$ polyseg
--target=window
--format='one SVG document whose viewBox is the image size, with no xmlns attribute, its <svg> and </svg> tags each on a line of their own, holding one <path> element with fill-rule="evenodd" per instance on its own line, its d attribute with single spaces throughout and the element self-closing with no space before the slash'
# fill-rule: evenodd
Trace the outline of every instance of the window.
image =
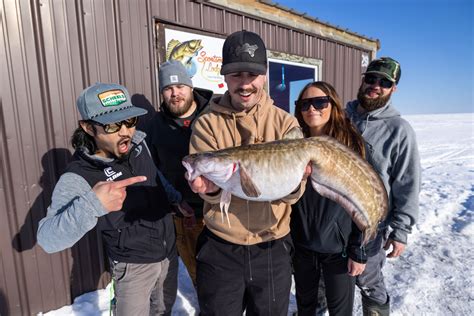
<svg viewBox="0 0 474 316">
<path fill-rule="evenodd" d="M 300 92 L 307 83 L 319 80 L 320 76 L 320 61 L 312 62 L 315 64 L 309 64 L 302 62 L 296 62 L 278 59 L 269 58 L 268 77 L 268 91 L 277 106 L 285 110 L 294 115 L 294 101 L 297 99 Z"/>
</svg>

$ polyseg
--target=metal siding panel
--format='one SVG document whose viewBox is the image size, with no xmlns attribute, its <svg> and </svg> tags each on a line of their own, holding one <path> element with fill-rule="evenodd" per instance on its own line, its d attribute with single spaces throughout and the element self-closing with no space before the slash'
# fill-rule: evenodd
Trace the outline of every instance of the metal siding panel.
<svg viewBox="0 0 474 316">
<path fill-rule="evenodd" d="M 244 16 L 233 13 L 234 12 L 225 11 L 224 18 L 225 31 L 226 35 L 230 34 L 232 33 L 243 29 L 243 17 Z"/>
<path fill-rule="evenodd" d="M 276 38 L 278 39 L 277 42 L 277 50 L 283 52 L 289 52 L 289 30 L 290 29 L 278 26 L 277 25 L 277 29 Z"/>
<path fill-rule="evenodd" d="M 88 68 L 89 75 L 86 85 L 92 84 L 96 82 L 119 82 L 117 47 L 116 21 L 114 17 L 114 4 L 113 0 L 104 0 L 100 1 L 88 0 L 83 0 L 83 12 L 82 16 L 84 29 L 84 36 L 86 52 L 86 61 Z"/>
<path fill-rule="evenodd" d="M 304 34 L 304 40 L 303 38 L 304 44 L 304 53 L 303 51 L 304 56 L 308 57 L 317 58 L 315 51 L 316 52 L 317 51 L 317 47 L 315 47 L 317 44 L 317 39 L 313 36 L 307 35 L 309 34 Z"/>
<path fill-rule="evenodd" d="M 170 21 L 177 21 L 177 20 L 176 0 L 146 0 L 151 2 L 151 10 L 150 12 L 152 17 L 154 17 L 165 20 Z"/>
<path fill-rule="evenodd" d="M 335 75 L 334 80 L 334 86 L 336 90 L 340 94 L 342 94 L 344 87 L 344 66 L 345 68 L 344 61 L 344 48 L 339 45 L 335 45 L 335 64 L 334 71 Z"/>
<path fill-rule="evenodd" d="M 323 80 L 334 85 L 335 85 L 336 75 L 335 77 L 336 70 L 335 72 L 337 59 L 336 58 L 336 45 L 332 42 L 327 41 L 325 47 L 324 54 L 326 58 L 325 59 L 325 64 L 324 62 L 325 67 L 323 67 Z"/>
<path fill-rule="evenodd" d="M 27 216 L 29 207 L 38 193 L 36 182 L 40 173 L 38 154 L 37 149 L 46 138 L 44 129 L 33 129 L 28 126 L 42 126 L 43 118 L 39 80 L 30 81 L 29 76 L 38 77 L 38 69 L 33 25 L 31 22 L 34 14 L 27 1 L 12 2 L 5 4 L 5 29 L 9 42 L 9 61 L 10 75 L 7 90 L 15 91 L 11 101 L 6 103 L 2 114 L 5 139 L 4 147 L 8 163 L 5 181 L 10 188 L 5 191 L 10 193 L 8 198 L 11 202 L 6 215 L 8 225 L 9 241 L 12 242 L 12 237 L 19 231 L 19 227 Z M 10 280 L 10 275 L 17 278 L 17 284 L 12 287 L 12 293 L 17 288 L 20 298 L 12 313 L 30 313 L 29 304 L 36 306 L 42 306 L 41 290 L 39 277 L 37 273 L 31 276 L 27 275 L 29 270 L 34 270 L 37 264 L 37 260 L 34 250 L 29 249 L 23 253 L 14 251 L 10 245 L 7 249 L 2 249 L 2 252 L 9 262 L 14 264 L 11 270 L 3 271 L 9 275 L 5 277 Z M 27 227 L 26 235 L 31 239 L 34 234 L 31 227 Z M 18 309 L 18 303 L 25 309 Z"/>
<path fill-rule="evenodd" d="M 211 31 L 217 33 L 223 33 L 225 32 L 224 27 L 224 13 L 222 9 L 218 9 L 209 6 L 203 5 L 202 17 L 203 23 L 203 29 Z"/>
<path fill-rule="evenodd" d="M 343 101 L 347 100 L 350 96 L 350 92 L 352 84 L 353 69 L 351 67 L 350 58 L 351 60 L 352 49 L 346 46 L 347 47 L 343 47 L 344 54 L 343 55 L 344 64 L 343 77 L 343 88 L 341 92 L 340 91 L 340 96 Z"/>
<path fill-rule="evenodd" d="M 261 34 L 263 39 L 264 37 L 265 41 L 265 42 L 267 49 L 271 50 L 275 50 L 276 48 L 276 44 L 277 40 L 276 35 L 276 26 L 272 24 L 264 22 L 262 24 L 262 32 Z"/>
<path fill-rule="evenodd" d="M 260 26 L 261 22 L 260 21 L 255 19 L 255 18 L 243 15 L 243 29 L 259 34 L 261 33 L 260 30 Z"/>
<path fill-rule="evenodd" d="M 137 5 L 125 0 L 119 1 L 119 32 L 117 36 L 119 43 L 119 51 L 121 58 L 120 64 L 122 72 L 122 82 L 128 89 L 132 98 L 136 98 L 135 93 L 141 96 L 146 96 L 150 103 L 152 102 L 152 96 L 153 82 L 151 72 L 153 68 L 153 57 L 151 53 L 151 29 L 153 26 L 153 19 L 149 16 L 146 2 L 141 2 Z"/>
<path fill-rule="evenodd" d="M 185 0 L 178 0 L 177 4 L 177 10 L 176 14 L 178 23 L 195 28 L 202 28 L 201 21 L 201 5 L 198 3 L 192 2 Z"/>
<path fill-rule="evenodd" d="M 305 48 L 305 43 L 304 39 L 305 37 L 303 33 L 297 31 L 289 30 L 290 38 L 290 45 L 288 49 L 291 53 L 301 56 L 305 56 L 305 51 L 304 46 Z"/>
</svg>

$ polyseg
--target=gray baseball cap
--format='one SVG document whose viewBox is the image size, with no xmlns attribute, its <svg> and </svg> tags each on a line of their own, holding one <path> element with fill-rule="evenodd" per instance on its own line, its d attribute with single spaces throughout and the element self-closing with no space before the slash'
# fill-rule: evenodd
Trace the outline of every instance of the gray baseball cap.
<svg viewBox="0 0 474 316">
<path fill-rule="evenodd" d="M 108 83 L 96 83 L 83 90 L 77 99 L 76 105 L 83 120 L 92 120 L 102 124 L 107 124 L 114 123 L 134 117 L 143 115 L 147 113 L 147 110 L 134 106 L 131 102 L 129 94 L 126 88 L 118 84 Z"/>
</svg>

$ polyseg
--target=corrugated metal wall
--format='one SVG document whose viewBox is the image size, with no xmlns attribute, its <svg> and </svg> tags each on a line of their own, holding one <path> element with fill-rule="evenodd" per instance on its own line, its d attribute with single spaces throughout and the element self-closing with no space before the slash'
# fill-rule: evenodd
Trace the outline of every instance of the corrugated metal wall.
<svg viewBox="0 0 474 316">
<path fill-rule="evenodd" d="M 1 72 L 0 133 L 0 304 L 0 315 L 26 315 L 51 310 L 70 303 L 75 296 L 104 286 L 108 281 L 100 240 L 94 230 L 71 249 L 50 256 L 36 245 L 36 233 L 38 222 L 45 214 L 56 181 L 71 156 L 69 139 L 77 124 L 78 116 L 75 109 L 75 99 L 83 88 L 97 81 L 122 83 L 131 91 L 133 101 L 143 106 L 157 105 L 153 28 L 155 16 L 162 23 L 169 23 L 222 35 L 244 28 L 261 34 L 270 49 L 323 60 L 323 79 L 334 84 L 346 101 L 354 95 L 359 83 L 361 71 L 361 49 L 321 38 L 283 26 L 205 3 L 182 0 L 84 0 L 80 1 L 52 0 L 0 0 L 1 28 L 0 56 Z"/>
</svg>

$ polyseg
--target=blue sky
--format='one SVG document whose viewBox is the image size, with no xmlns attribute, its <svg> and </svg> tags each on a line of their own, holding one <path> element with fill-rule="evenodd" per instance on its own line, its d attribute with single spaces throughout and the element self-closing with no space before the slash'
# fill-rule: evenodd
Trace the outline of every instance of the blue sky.
<svg viewBox="0 0 474 316">
<path fill-rule="evenodd" d="M 399 61 L 402 68 L 402 76 L 393 98 L 395 106 L 403 114 L 463 113 L 474 112 L 473 87 L 474 68 L 473 59 L 473 0 L 274 0 L 274 2 L 317 18 L 321 20 L 350 30 L 371 38 L 379 39 L 381 47 L 376 56 L 390 56 Z"/>
</svg>

